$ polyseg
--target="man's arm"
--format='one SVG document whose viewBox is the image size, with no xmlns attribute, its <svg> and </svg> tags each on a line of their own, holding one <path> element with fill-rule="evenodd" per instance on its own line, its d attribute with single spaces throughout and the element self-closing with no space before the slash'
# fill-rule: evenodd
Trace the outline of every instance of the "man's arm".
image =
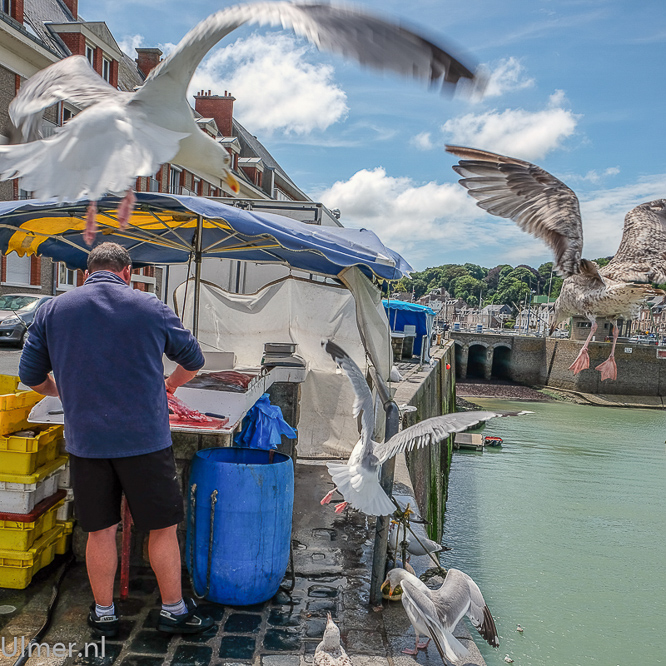
<svg viewBox="0 0 666 666">
<path fill-rule="evenodd" d="M 169 377 L 166 377 L 165 384 L 167 392 L 173 394 L 178 387 L 188 382 L 197 374 L 198 370 L 187 370 L 180 365 L 179 364 Z"/>
<path fill-rule="evenodd" d="M 45 396 L 50 396 L 59 397 L 58 389 L 54 380 L 52 376 L 49 374 L 44 382 L 38 385 L 28 387 L 36 392 Z"/>
</svg>

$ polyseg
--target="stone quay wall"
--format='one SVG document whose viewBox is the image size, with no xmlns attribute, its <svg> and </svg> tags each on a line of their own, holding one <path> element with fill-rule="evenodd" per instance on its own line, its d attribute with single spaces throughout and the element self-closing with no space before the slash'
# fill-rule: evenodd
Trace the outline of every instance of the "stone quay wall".
<svg viewBox="0 0 666 666">
<path fill-rule="evenodd" d="M 415 366 L 413 371 L 407 373 L 402 382 L 398 386 L 394 399 L 399 405 L 406 404 L 416 407 L 416 411 L 405 413 L 403 417 L 403 428 L 426 419 L 455 411 L 455 373 L 454 345 L 452 341 L 446 341 L 443 347 L 434 351 L 433 356 L 434 362 L 432 366 Z M 451 437 L 441 442 L 413 450 L 405 455 L 412 484 L 420 513 L 430 523 L 425 527 L 429 537 L 437 541 L 441 541 L 448 486 L 448 474 L 451 463 L 453 441 Z"/>
</svg>

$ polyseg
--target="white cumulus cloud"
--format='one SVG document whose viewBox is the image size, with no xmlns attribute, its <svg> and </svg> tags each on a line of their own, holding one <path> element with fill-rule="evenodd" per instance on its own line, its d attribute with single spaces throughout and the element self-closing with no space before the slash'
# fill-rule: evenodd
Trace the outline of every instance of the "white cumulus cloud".
<svg viewBox="0 0 666 666">
<path fill-rule="evenodd" d="M 143 47 L 144 39 L 143 35 L 136 34 L 125 36 L 120 42 L 119 40 L 118 45 L 122 51 L 133 59 L 137 57 L 135 49 Z"/>
<path fill-rule="evenodd" d="M 421 150 L 429 150 L 434 149 L 435 145 L 432 140 L 430 132 L 423 132 L 411 138 L 411 144 L 417 148 Z"/>
<path fill-rule="evenodd" d="M 548 106 L 540 111 L 532 112 L 521 109 L 492 110 L 479 114 L 467 114 L 447 121 L 442 127 L 450 143 L 475 147 L 530 160 L 541 159 L 550 151 L 560 146 L 563 140 L 573 134 L 579 117 L 570 110 L 565 108 L 566 100 L 562 91 L 558 91 L 549 98 Z"/>
<path fill-rule="evenodd" d="M 345 93 L 333 82 L 334 68 L 323 64 L 312 64 L 306 60 L 311 47 L 300 45 L 290 36 L 277 34 L 255 35 L 237 41 L 213 53 L 196 71 L 189 90 L 190 94 L 209 89 L 215 94 L 222 94 L 226 89 L 235 97 L 234 114 L 255 133 L 264 135 L 279 132 L 290 135 L 305 135 L 316 130 L 323 130 L 345 117 L 348 111 Z"/>
<path fill-rule="evenodd" d="M 488 66 L 488 82 L 484 92 L 485 98 L 503 95 L 505 93 L 532 87 L 534 86 L 534 79 L 526 76 L 525 69 L 518 59 L 514 57 L 510 57 L 501 60 L 494 67 Z"/>
</svg>

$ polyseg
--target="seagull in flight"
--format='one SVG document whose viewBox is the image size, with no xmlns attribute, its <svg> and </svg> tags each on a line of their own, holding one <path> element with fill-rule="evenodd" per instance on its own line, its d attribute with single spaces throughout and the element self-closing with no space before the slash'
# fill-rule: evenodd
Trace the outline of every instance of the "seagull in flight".
<svg viewBox="0 0 666 666">
<path fill-rule="evenodd" d="M 569 368 L 576 374 L 589 367 L 589 344 L 598 327 L 597 317 L 613 319 L 613 342 L 609 358 L 595 368 L 601 372 L 601 380 L 617 379 L 617 368 L 614 356 L 619 330 L 617 319 L 635 318 L 640 305 L 646 298 L 664 292 L 654 289 L 650 283 L 666 283 L 666 199 L 660 199 L 638 205 L 626 214 L 622 239 L 616 254 L 606 266 L 599 268 L 595 262 L 581 258 L 583 242 L 582 223 L 578 199 L 574 192 L 561 181 L 543 169 L 526 161 L 481 150 L 457 146 L 446 146 L 447 151 L 462 158 L 453 168 L 462 178 L 459 182 L 477 202 L 478 206 L 493 215 L 511 219 L 523 230 L 546 241 L 555 255 L 554 271 L 565 279 L 554 307 L 555 320 L 550 332 L 562 321 L 573 315 L 584 315 L 591 323 L 590 332 L 577 357 Z"/>
<path fill-rule="evenodd" d="M 354 417 L 361 416 L 361 436 L 346 463 L 328 462 L 327 466 L 335 486 L 321 501 L 322 505 L 330 502 L 337 489 L 345 500 L 337 505 L 335 510 L 338 514 L 348 505 L 370 515 L 391 515 L 396 507 L 381 487 L 379 479 L 382 464 L 397 454 L 444 440 L 452 433 L 462 431 L 495 417 L 512 416 L 533 413 L 527 411 L 502 413 L 489 411 L 458 412 L 430 418 L 404 429 L 383 443 L 374 442 L 372 438 L 375 422 L 373 397 L 362 371 L 348 354 L 336 344 L 329 340 L 323 344 L 326 351 L 343 371 L 351 383 L 355 396 L 352 412 Z"/>
<path fill-rule="evenodd" d="M 416 636 L 414 649 L 403 649 L 404 653 L 416 655 L 419 649 L 425 649 L 432 639 L 444 663 L 448 660 L 456 662 L 468 654 L 467 648 L 453 636 L 453 631 L 465 614 L 483 638 L 493 647 L 499 647 L 499 640 L 494 620 L 479 588 L 470 576 L 457 569 L 449 569 L 442 585 L 436 590 L 431 590 L 416 576 L 401 568 L 395 568 L 389 571 L 382 587 L 389 586 L 389 597 L 399 584 L 403 592 L 401 601 L 414 628 Z M 419 643 L 419 635 L 428 636 L 426 643 Z"/>
<path fill-rule="evenodd" d="M 125 195 L 117 216 L 123 228 L 134 207 L 133 186 L 137 177 L 154 175 L 162 163 L 173 161 L 188 168 L 225 178 L 234 193 L 239 192 L 239 185 L 230 172 L 230 155 L 216 140 L 199 130 L 187 99 L 187 89 L 198 64 L 221 39 L 243 24 L 280 25 L 309 40 L 321 50 L 337 53 L 370 67 L 452 87 L 465 79 L 479 83 L 475 73 L 443 48 L 403 26 L 352 7 L 323 4 L 297 4 L 290 2 L 258 2 L 233 6 L 214 13 L 190 30 L 176 47 L 149 75 L 137 92 L 120 92 L 97 75 L 83 56 L 70 56 L 40 71 L 25 83 L 10 105 L 11 135 L 21 142 L 0 146 L 0 180 L 22 177 L 22 187 L 42 199 L 54 197 L 61 201 L 91 200 L 87 218 L 87 241 L 94 240 L 96 201 L 106 193 Z M 64 100 L 84 109 L 50 137 L 40 139 L 39 130 L 44 109 Z"/>
</svg>

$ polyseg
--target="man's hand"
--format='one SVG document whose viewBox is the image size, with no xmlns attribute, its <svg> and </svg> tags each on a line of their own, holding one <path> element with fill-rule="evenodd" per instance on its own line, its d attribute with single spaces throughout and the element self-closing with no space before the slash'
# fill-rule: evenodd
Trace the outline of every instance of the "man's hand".
<svg viewBox="0 0 666 666">
<path fill-rule="evenodd" d="M 36 386 L 29 387 L 36 392 L 45 396 L 59 397 L 59 393 L 55 382 L 51 374 L 49 374 L 44 382 Z"/>
</svg>

